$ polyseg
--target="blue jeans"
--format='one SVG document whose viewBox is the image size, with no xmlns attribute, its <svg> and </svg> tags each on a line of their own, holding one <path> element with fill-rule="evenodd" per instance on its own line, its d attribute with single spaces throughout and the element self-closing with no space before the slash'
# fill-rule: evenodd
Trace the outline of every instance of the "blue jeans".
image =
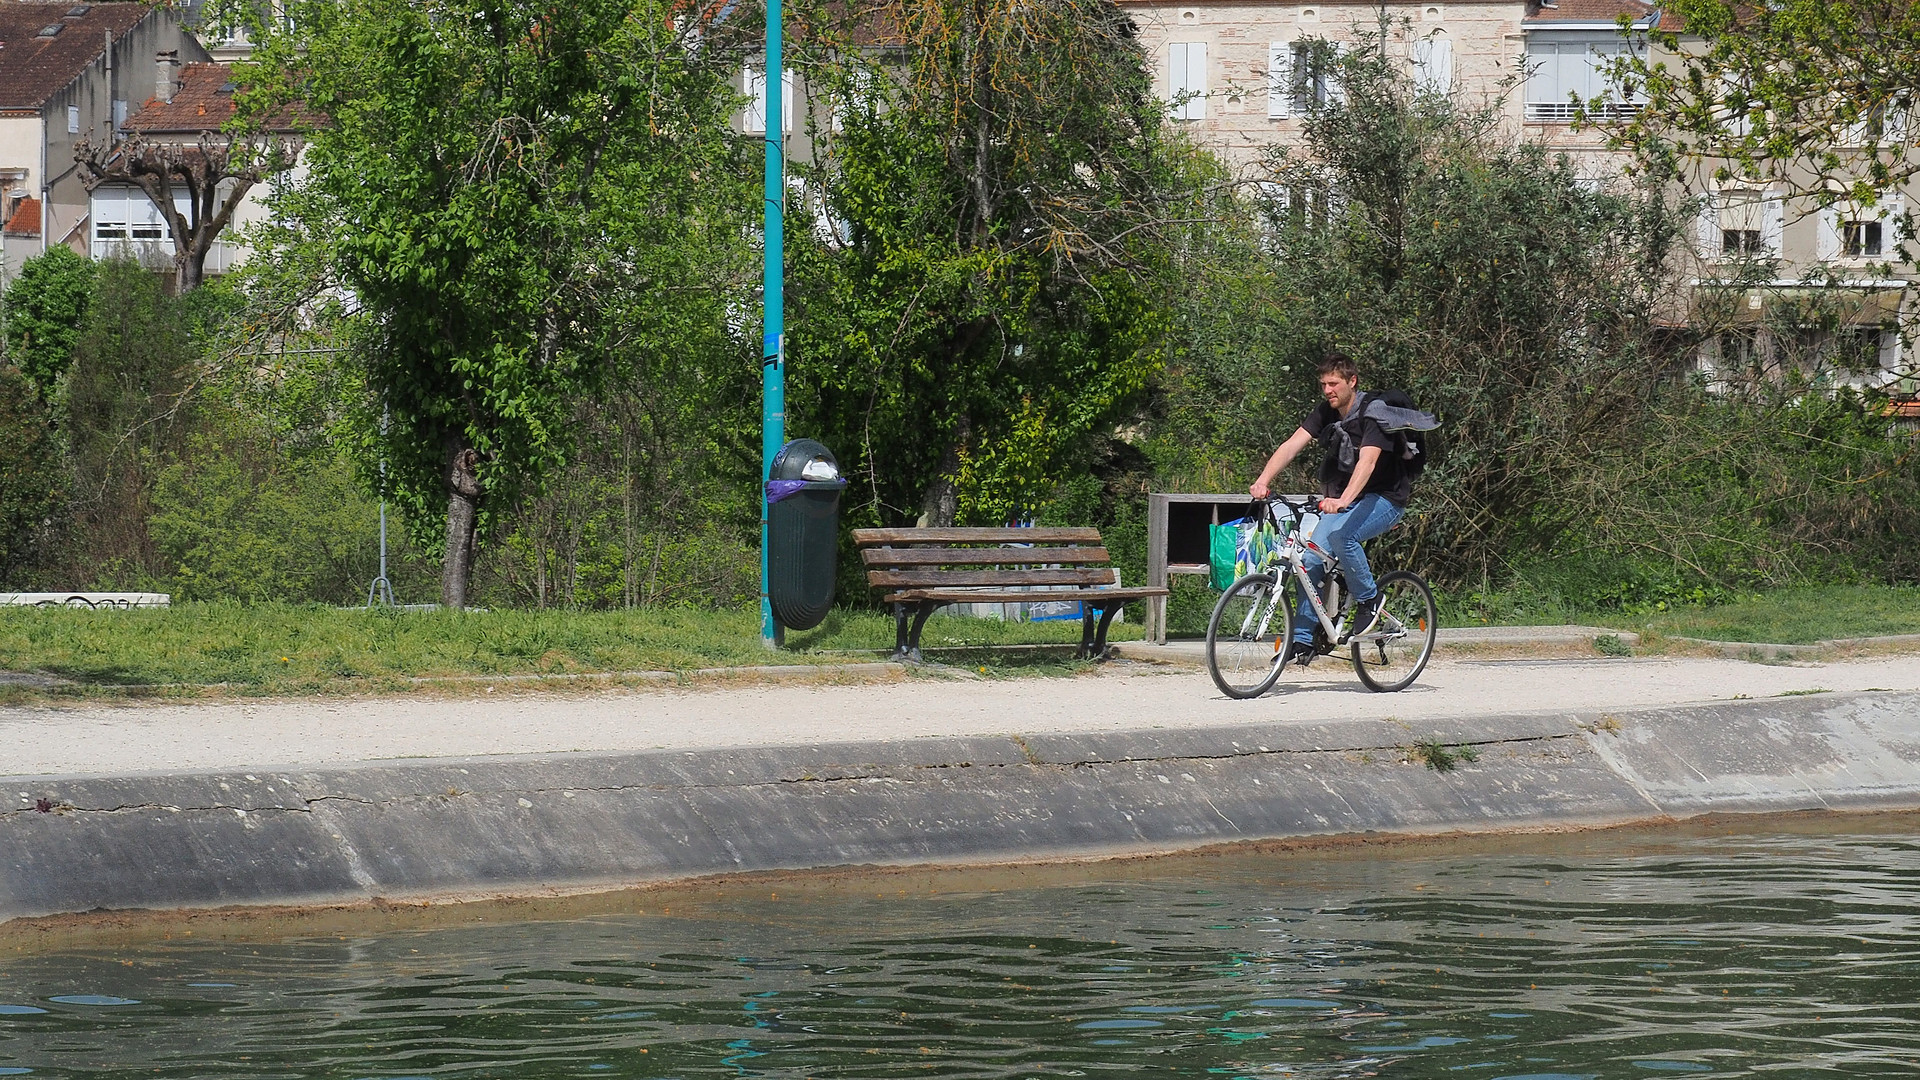
<svg viewBox="0 0 1920 1080">
<path fill-rule="evenodd" d="M 1314 529 L 1313 542 L 1337 558 L 1352 598 L 1358 601 L 1371 599 L 1378 589 L 1364 553 L 1363 543 L 1386 532 L 1401 520 L 1405 510 L 1378 494 L 1364 494 L 1343 513 L 1321 515 Z M 1309 600 L 1302 597 L 1293 636 L 1294 640 L 1303 643 L 1311 642 L 1318 619 Z M 1317 593 L 1324 583 L 1325 561 L 1318 555 L 1309 550 L 1304 557 L 1304 565 Z"/>
</svg>

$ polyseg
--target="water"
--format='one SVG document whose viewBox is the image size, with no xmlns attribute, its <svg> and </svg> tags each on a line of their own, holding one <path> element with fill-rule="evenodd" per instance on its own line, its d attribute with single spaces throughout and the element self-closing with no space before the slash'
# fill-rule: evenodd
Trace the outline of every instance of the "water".
<svg viewBox="0 0 1920 1080">
<path fill-rule="evenodd" d="M 1265 853 L 1046 870 L 776 879 L 604 898 L 571 907 L 443 909 L 444 924 L 411 928 L 390 919 L 349 933 L 312 920 L 245 924 L 212 941 L 207 920 L 72 940 L 51 952 L 31 934 L 0 936 L 0 1076 L 165 1078 L 1008 1077 L 1126 1076 L 1570 1078 L 1909 1076 L 1920 1074 L 1920 830 L 1904 819 L 1869 819 L 1868 832 L 1611 834 L 1453 847 L 1402 846 L 1329 853 Z"/>
</svg>

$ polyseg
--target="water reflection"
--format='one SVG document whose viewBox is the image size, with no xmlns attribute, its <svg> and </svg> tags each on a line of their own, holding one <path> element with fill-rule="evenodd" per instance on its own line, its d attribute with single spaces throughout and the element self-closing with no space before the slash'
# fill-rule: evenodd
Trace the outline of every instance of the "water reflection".
<svg viewBox="0 0 1920 1080">
<path fill-rule="evenodd" d="M 1463 853 L 1379 858 L 1249 855 L 1119 869 L 1095 867 L 1033 887 L 895 895 L 862 882 L 678 896 L 671 911 L 646 910 L 658 897 L 594 917 L 242 943 L 165 940 L 0 960 L 0 1075 L 44 1077 L 283 1077 L 397 1080 L 407 1077 L 1044 1077 L 1151 1073 L 1265 1078 L 1434 1077 L 1893 1076 L 1920 1074 L 1919 847 L 1909 835 L 1680 837 L 1625 853 L 1594 837 L 1560 840 L 1554 855 Z"/>
</svg>

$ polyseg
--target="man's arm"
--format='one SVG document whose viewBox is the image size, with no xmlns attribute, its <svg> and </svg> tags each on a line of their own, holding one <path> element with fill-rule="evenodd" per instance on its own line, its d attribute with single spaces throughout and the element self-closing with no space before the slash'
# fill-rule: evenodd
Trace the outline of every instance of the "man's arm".
<svg viewBox="0 0 1920 1080">
<path fill-rule="evenodd" d="M 1249 487 L 1250 494 L 1256 498 L 1266 498 L 1270 493 L 1270 483 L 1314 438 L 1303 427 L 1298 429 L 1278 447 L 1259 476 Z"/>
<path fill-rule="evenodd" d="M 1322 513 L 1336 513 L 1344 511 L 1359 498 L 1383 453 L 1378 446 L 1362 446 L 1359 450 L 1356 465 L 1346 489 L 1338 499 L 1322 499 L 1320 505 Z"/>
</svg>

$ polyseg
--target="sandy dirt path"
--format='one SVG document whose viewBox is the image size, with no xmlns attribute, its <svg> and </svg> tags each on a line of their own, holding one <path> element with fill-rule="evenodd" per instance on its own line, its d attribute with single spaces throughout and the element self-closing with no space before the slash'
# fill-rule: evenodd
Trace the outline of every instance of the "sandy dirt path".
<svg viewBox="0 0 1920 1080">
<path fill-rule="evenodd" d="M 158 772 L 277 770 L 404 758 L 604 752 L 818 743 L 954 735 L 1097 731 L 1252 722 L 1390 719 L 1409 724 L 1440 717 L 1631 708 L 1813 691 L 1920 690 L 1920 655 L 1773 666 L 1723 659 L 1436 660 L 1413 689 L 1391 696 L 1367 692 L 1347 665 L 1323 661 L 1254 702 L 1229 701 L 1217 692 L 1202 669 L 1115 663 L 1094 674 L 1075 678 L 989 680 L 906 678 L 855 685 L 777 684 L 563 694 L 514 690 L 457 699 L 417 696 L 156 705 L 151 703 L 0 709 L 0 776 L 111 776 Z"/>
</svg>

